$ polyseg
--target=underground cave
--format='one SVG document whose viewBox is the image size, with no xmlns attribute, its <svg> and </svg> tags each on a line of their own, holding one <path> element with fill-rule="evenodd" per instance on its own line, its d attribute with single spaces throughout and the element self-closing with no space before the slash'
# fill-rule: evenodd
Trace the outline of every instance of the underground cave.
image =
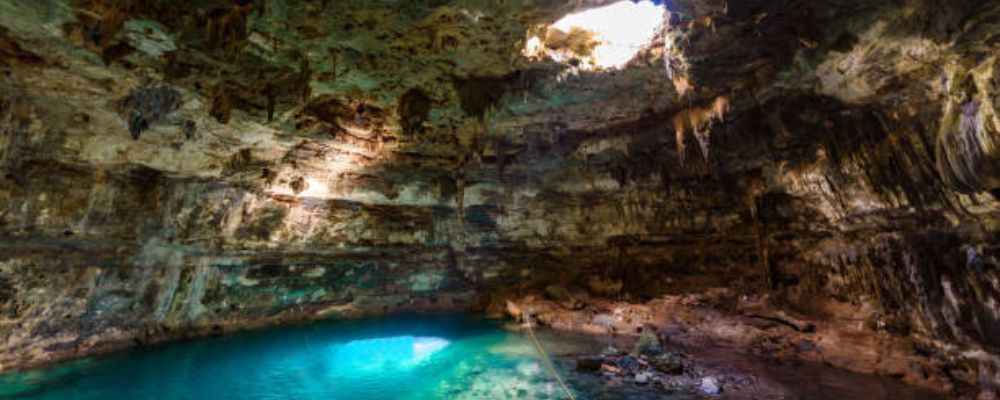
<svg viewBox="0 0 1000 400">
<path fill-rule="evenodd" d="M 269 399 L 406 400 L 457 399 L 998 399 L 1000 378 L 1000 0 L 0 0 L 0 399 Z"/>
</svg>

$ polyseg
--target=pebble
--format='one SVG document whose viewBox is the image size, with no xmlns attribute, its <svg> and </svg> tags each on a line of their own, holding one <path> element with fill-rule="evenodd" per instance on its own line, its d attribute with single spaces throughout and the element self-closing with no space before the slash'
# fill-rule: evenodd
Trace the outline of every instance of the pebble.
<svg viewBox="0 0 1000 400">
<path fill-rule="evenodd" d="M 722 390 L 720 384 L 716 378 L 712 377 L 702 377 L 700 388 L 702 392 L 706 394 L 713 395 L 719 394 Z"/>
</svg>

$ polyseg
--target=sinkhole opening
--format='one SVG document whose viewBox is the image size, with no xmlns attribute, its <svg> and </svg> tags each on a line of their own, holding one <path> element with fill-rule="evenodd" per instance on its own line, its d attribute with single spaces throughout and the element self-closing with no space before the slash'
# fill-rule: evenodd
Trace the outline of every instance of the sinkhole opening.
<svg viewBox="0 0 1000 400">
<path fill-rule="evenodd" d="M 666 10 L 661 1 L 624 1 L 567 15 L 545 29 L 533 35 L 527 40 L 524 54 L 529 57 L 538 57 L 547 56 L 557 61 L 573 64 L 584 70 L 622 68 L 641 50 L 651 43 L 663 23 Z"/>
</svg>

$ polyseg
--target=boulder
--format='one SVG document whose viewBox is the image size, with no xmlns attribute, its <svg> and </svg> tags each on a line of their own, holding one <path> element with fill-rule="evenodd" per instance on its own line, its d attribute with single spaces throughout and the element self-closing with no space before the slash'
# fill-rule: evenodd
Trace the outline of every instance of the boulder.
<svg viewBox="0 0 1000 400">
<path fill-rule="evenodd" d="M 654 357 L 663 353 L 663 351 L 658 338 L 653 333 L 646 332 L 641 335 L 635 344 L 634 353 L 635 355 L 639 356 L 646 355 L 644 356 Z"/>
</svg>

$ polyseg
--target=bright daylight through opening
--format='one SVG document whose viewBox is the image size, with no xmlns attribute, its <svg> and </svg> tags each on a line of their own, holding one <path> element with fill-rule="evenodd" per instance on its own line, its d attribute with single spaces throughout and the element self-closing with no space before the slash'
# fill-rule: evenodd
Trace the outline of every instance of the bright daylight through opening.
<svg viewBox="0 0 1000 400">
<path fill-rule="evenodd" d="M 622 1 L 613 4 L 568 15 L 559 20 L 548 28 L 567 33 L 571 36 L 574 31 L 584 31 L 591 34 L 596 43 L 580 67 L 585 69 L 594 68 L 621 68 L 631 60 L 636 53 L 651 42 L 663 20 L 664 8 L 649 1 L 638 2 Z M 547 47 L 552 48 L 550 32 L 548 40 L 536 36 L 529 39 L 526 51 L 537 53 Z"/>
</svg>

